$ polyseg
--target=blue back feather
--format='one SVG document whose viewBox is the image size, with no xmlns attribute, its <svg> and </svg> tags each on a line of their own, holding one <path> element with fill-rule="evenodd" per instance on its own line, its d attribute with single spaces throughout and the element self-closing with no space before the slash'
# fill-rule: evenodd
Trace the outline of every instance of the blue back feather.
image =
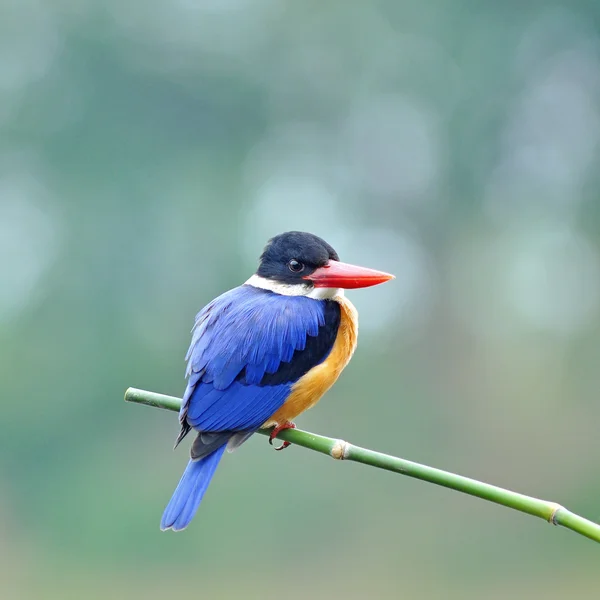
<svg viewBox="0 0 600 600">
<path fill-rule="evenodd" d="M 322 301 L 300 296 L 284 296 L 250 286 L 244 285 L 227 292 L 214 300 L 197 315 L 191 344 L 186 357 L 188 382 L 180 415 L 180 419 L 185 428 L 186 423 L 200 431 L 233 431 L 257 429 L 285 402 L 293 383 L 314 366 L 324 360 L 331 349 L 339 324 L 339 307 L 335 301 Z M 282 372 L 283 365 L 288 367 L 286 373 Z"/>
</svg>

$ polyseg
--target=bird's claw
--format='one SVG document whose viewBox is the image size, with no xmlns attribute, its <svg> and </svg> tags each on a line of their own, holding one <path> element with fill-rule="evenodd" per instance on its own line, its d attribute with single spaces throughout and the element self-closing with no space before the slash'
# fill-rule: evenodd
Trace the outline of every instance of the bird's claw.
<svg viewBox="0 0 600 600">
<path fill-rule="evenodd" d="M 273 446 L 273 441 L 280 432 L 287 429 L 293 429 L 297 426 L 292 422 L 285 422 L 285 423 L 275 426 L 272 430 L 269 436 L 269 444 Z M 282 450 L 290 446 L 291 442 L 287 441 L 283 441 L 281 445 L 277 446 L 274 446 L 274 449 L 278 451 Z"/>
</svg>

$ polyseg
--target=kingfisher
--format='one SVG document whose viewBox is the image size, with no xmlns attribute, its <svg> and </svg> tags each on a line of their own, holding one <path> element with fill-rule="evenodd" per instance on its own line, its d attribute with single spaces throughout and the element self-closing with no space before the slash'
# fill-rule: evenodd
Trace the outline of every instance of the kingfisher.
<svg viewBox="0 0 600 600">
<path fill-rule="evenodd" d="M 352 357 L 357 345 L 358 312 L 345 295 L 343 290 L 373 286 L 395 278 L 388 273 L 341 262 L 337 253 L 324 239 L 310 233 L 291 231 L 276 236 L 269 240 L 260 258 L 257 271 L 243 284 L 217 297 L 197 314 L 187 355 L 187 384 L 179 416 L 181 428 L 174 447 L 193 429 L 198 433 L 191 447 L 191 458 L 162 517 L 161 530 L 183 530 L 189 525 L 197 510 L 225 450 L 233 451 L 260 429 L 271 428 L 269 443 L 283 430 L 296 427 L 293 420 L 316 403 L 335 382 Z M 276 450 L 286 448 L 290 442 L 283 442 Z"/>
</svg>

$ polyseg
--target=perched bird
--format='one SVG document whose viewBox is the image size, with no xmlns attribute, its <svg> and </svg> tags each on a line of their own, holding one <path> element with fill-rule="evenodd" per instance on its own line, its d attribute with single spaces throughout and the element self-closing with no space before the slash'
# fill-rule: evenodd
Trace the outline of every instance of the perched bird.
<svg viewBox="0 0 600 600">
<path fill-rule="evenodd" d="M 322 239 L 312 234 L 292 231 L 273 237 L 263 251 L 257 271 L 242 285 L 219 296 L 197 314 L 190 347 L 186 355 L 188 380 L 179 417 L 181 428 L 175 447 L 192 428 L 198 432 L 191 448 L 191 459 L 162 517 L 161 529 L 182 530 L 190 523 L 226 449 L 234 450 L 259 429 L 273 427 L 269 438 L 270 444 L 281 430 L 295 427 L 292 420 L 316 403 L 335 382 L 351 358 L 356 347 L 358 322 L 356 308 L 344 297 L 344 289 L 368 287 L 390 280 L 393 276 L 383 272 L 342 263 L 334 249 Z M 284 442 L 277 450 L 290 444 Z"/>
</svg>

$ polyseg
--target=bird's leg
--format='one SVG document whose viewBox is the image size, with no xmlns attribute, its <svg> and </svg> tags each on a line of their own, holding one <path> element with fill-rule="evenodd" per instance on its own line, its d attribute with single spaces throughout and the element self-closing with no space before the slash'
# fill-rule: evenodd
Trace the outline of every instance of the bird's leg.
<svg viewBox="0 0 600 600">
<path fill-rule="evenodd" d="M 280 432 L 287 429 L 293 429 L 297 426 L 292 422 L 287 421 L 281 424 L 276 425 L 272 430 L 269 436 L 269 443 L 273 446 L 273 441 Z M 288 441 L 283 441 L 281 445 L 274 448 L 278 451 L 285 449 L 292 444 Z"/>
</svg>

